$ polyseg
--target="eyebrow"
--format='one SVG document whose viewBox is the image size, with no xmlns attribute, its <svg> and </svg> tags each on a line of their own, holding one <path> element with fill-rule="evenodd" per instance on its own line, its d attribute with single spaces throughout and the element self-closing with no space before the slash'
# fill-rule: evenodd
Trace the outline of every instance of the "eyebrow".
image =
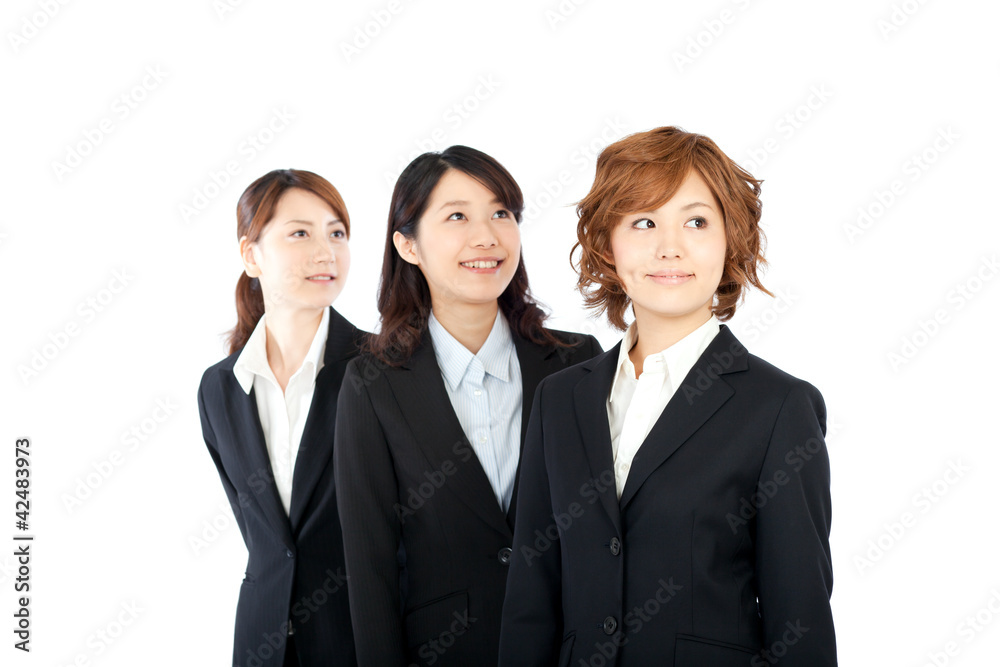
<svg viewBox="0 0 1000 667">
<path fill-rule="evenodd" d="M 453 201 L 446 202 L 437 210 L 441 210 L 450 206 L 463 206 L 471 204 L 466 200 L 455 200 Z M 498 198 L 494 198 L 489 204 L 502 204 Z"/>
<path fill-rule="evenodd" d="M 701 206 L 702 207 L 706 207 L 714 210 L 714 207 L 708 204 L 701 202 L 693 202 L 680 208 L 681 211 L 687 210 Z"/>
<path fill-rule="evenodd" d="M 300 224 L 311 225 L 314 223 L 308 220 L 292 219 L 287 221 L 283 224 Z M 325 224 L 331 224 L 342 223 L 342 221 L 338 218 L 329 221 Z"/>
</svg>

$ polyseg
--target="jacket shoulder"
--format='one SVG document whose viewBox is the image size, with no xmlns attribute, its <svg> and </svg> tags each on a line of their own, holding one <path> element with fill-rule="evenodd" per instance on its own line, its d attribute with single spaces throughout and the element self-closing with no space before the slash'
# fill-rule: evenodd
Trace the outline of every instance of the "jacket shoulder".
<svg viewBox="0 0 1000 667">
<path fill-rule="evenodd" d="M 220 379 L 225 372 L 231 372 L 239 355 L 242 351 L 242 349 L 233 353 L 209 367 L 203 372 L 200 385 L 200 390 L 206 390 L 218 385 Z"/>
<path fill-rule="evenodd" d="M 360 351 L 350 359 L 345 367 L 343 383 L 356 387 L 362 385 L 367 388 L 371 388 L 376 385 L 380 385 L 386 381 L 386 375 L 400 371 L 402 367 L 390 365 L 369 352 Z"/>
<path fill-rule="evenodd" d="M 747 371 L 747 379 L 753 381 L 755 385 L 765 392 L 785 396 L 795 389 L 811 395 L 821 396 L 820 392 L 814 385 L 783 370 L 756 355 L 748 354 Z"/>
<path fill-rule="evenodd" d="M 610 355 L 617 356 L 618 345 L 606 351 L 598 352 L 592 356 L 580 353 L 578 358 L 569 360 L 569 364 L 565 367 L 554 372 L 545 377 L 542 381 L 546 386 L 546 391 L 552 391 L 562 395 L 571 395 L 576 384 L 588 375 Z M 588 349 L 585 344 L 582 349 Z"/>
<path fill-rule="evenodd" d="M 597 350 L 601 349 L 600 344 L 596 337 L 590 334 L 554 329 L 545 327 L 544 330 L 562 342 L 572 346 L 572 350 L 587 350 L 592 348 Z"/>
</svg>

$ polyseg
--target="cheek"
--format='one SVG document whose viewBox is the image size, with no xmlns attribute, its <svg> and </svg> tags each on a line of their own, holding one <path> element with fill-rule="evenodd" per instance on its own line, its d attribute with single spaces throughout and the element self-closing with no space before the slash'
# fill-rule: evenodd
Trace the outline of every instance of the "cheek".
<svg viewBox="0 0 1000 667">
<path fill-rule="evenodd" d="M 464 245 L 462 236 L 439 225 L 428 224 L 420 228 L 418 237 L 413 247 L 415 255 L 421 265 L 427 265 L 435 268 L 444 263 L 447 258 L 454 258 L 460 253 Z"/>
<path fill-rule="evenodd" d="M 637 249 L 617 234 L 613 234 L 610 240 L 609 247 L 609 260 L 613 265 L 617 274 L 622 281 L 628 281 L 630 274 L 635 267 L 637 263 L 636 259 Z"/>
<path fill-rule="evenodd" d="M 697 245 L 692 254 L 697 258 L 698 263 L 702 266 L 704 270 L 721 273 L 725 265 L 726 245 L 726 241 L 724 236 L 710 238 L 705 240 L 705 242 Z"/>
<path fill-rule="evenodd" d="M 713 250 L 713 259 L 717 266 L 717 270 L 720 276 L 724 270 L 726 258 L 727 244 L 724 236 L 720 239 L 719 239 Z"/>
<path fill-rule="evenodd" d="M 521 254 L 521 242 L 519 228 L 515 227 L 507 232 L 502 236 L 502 244 L 504 249 L 507 253 L 508 258 L 506 263 L 516 268 L 520 260 Z"/>
<path fill-rule="evenodd" d="M 446 270 L 446 266 L 452 262 L 445 257 L 450 257 L 451 253 L 441 247 L 440 243 L 446 239 L 426 240 L 414 246 L 414 253 L 417 260 L 417 266 L 429 282 L 436 282 L 440 280 Z"/>
<path fill-rule="evenodd" d="M 345 244 L 335 249 L 336 262 L 340 270 L 345 273 L 349 270 L 351 261 L 351 256 L 349 247 Z"/>
</svg>

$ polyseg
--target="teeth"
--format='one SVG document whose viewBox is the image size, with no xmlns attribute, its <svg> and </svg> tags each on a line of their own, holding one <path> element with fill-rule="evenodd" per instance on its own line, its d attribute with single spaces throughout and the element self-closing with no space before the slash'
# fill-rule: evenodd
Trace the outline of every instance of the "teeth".
<svg viewBox="0 0 1000 667">
<path fill-rule="evenodd" d="M 324 280 L 329 281 L 327 280 L 332 280 L 332 278 L 327 276 L 317 276 L 308 278 L 310 280 Z"/>
<path fill-rule="evenodd" d="M 465 262 L 461 264 L 464 266 L 470 268 L 480 268 L 478 269 L 494 268 L 498 265 L 498 261 L 475 261 L 471 262 Z"/>
</svg>

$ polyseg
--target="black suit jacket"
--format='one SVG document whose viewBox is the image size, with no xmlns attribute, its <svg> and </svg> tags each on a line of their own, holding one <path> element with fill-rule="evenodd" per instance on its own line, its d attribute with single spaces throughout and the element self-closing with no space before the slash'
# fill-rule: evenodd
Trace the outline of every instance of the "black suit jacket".
<svg viewBox="0 0 1000 667">
<path fill-rule="evenodd" d="M 233 665 L 241 667 L 282 667 L 287 631 L 291 623 L 302 667 L 356 664 L 350 616 L 342 540 L 334 487 L 332 454 L 337 398 L 348 361 L 357 355 L 361 332 L 331 308 L 323 368 L 319 371 L 294 470 L 290 511 L 286 514 L 276 488 L 257 409 L 255 390 L 245 394 L 232 371 L 239 351 L 205 371 L 198 394 L 204 438 L 219 474 L 249 552 L 246 576 L 240 590 L 236 616 Z"/>
<path fill-rule="evenodd" d="M 344 535 L 353 622 L 360 666 L 397 667 L 410 664 L 465 667 L 496 664 L 501 612 L 511 548 L 517 493 L 516 483 L 509 511 L 505 515 L 452 407 L 428 333 L 405 365 L 390 368 L 365 355 L 349 364 L 339 401 L 335 446 L 335 475 Z M 523 382 L 522 447 L 534 390 L 544 376 L 591 357 L 601 349 L 594 337 L 552 331 L 563 340 L 579 342 L 574 348 L 544 347 L 524 340 L 512 331 Z"/>
<path fill-rule="evenodd" d="M 654 424 L 633 460 L 620 501 L 617 497 L 606 404 L 621 344 L 604 354 L 545 380 L 536 393 L 520 471 L 519 509 L 503 619 L 500 655 L 501 667 L 592 664 L 671 667 L 752 667 L 777 664 L 787 667 L 824 667 L 837 664 L 830 600 L 831 589 L 829 464 L 825 443 L 825 405 L 818 389 L 749 354 L 724 324 Z"/>
</svg>

